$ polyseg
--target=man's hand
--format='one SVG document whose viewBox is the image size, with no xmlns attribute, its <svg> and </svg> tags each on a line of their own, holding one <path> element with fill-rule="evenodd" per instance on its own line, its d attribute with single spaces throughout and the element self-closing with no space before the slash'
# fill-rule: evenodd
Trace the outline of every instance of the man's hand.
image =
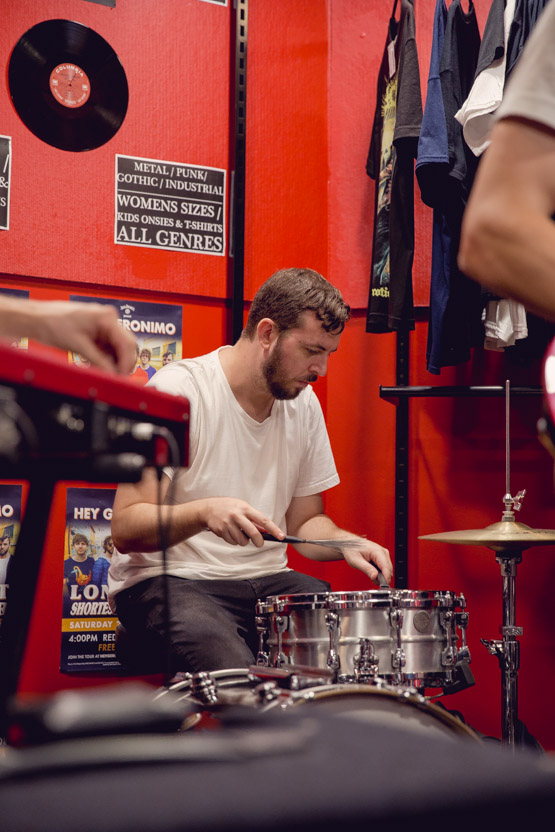
<svg viewBox="0 0 555 832">
<path fill-rule="evenodd" d="M 388 550 L 375 542 L 360 538 L 361 547 L 358 549 L 354 547 L 345 547 L 341 550 L 345 561 L 352 567 L 358 569 L 368 576 L 373 582 L 378 583 L 378 571 L 376 565 L 384 576 L 388 584 L 391 582 L 393 575 L 393 569 Z"/>
<path fill-rule="evenodd" d="M 66 351 L 73 351 L 101 369 L 127 374 L 131 372 L 136 363 L 137 346 L 134 336 L 120 325 L 116 309 L 108 304 L 55 301 L 33 301 L 5 297 L 0 310 L 0 336 L 13 339 L 27 337 Z"/>
<path fill-rule="evenodd" d="M 232 545 L 246 545 L 251 542 L 260 549 L 265 543 L 260 533 L 261 530 L 269 532 L 281 540 L 284 536 L 284 532 L 268 518 L 245 501 L 239 499 L 227 497 L 214 497 L 201 501 L 206 504 L 202 511 L 205 522 L 206 528 Z"/>
<path fill-rule="evenodd" d="M 43 302 L 41 306 L 41 315 L 37 322 L 37 333 L 31 336 L 64 350 L 71 350 L 102 369 L 127 374 L 131 372 L 136 363 L 137 349 L 135 337 L 120 325 L 116 309 L 108 304 L 85 303 Z"/>
</svg>

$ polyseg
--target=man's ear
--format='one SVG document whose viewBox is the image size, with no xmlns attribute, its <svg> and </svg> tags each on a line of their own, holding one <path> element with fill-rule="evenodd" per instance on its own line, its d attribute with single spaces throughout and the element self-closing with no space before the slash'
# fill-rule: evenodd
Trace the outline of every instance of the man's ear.
<svg viewBox="0 0 555 832">
<path fill-rule="evenodd" d="M 269 349 L 279 336 L 279 332 L 278 328 L 272 319 L 268 318 L 262 318 L 257 325 L 257 336 L 260 344 L 263 349 Z"/>
</svg>

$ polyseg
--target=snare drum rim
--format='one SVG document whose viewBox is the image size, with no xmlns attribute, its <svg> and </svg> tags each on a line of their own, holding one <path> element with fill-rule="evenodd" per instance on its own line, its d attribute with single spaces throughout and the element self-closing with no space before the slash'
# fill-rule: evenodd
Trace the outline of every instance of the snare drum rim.
<svg viewBox="0 0 555 832">
<path fill-rule="evenodd" d="M 326 608 L 331 611 L 347 609 L 377 609 L 391 606 L 392 590 L 388 587 L 387 589 L 365 590 L 355 591 L 333 592 L 328 593 Z"/>
<path fill-rule="evenodd" d="M 465 607 L 466 603 L 462 595 L 457 596 L 454 592 L 446 590 L 420 590 L 396 589 L 392 591 L 392 596 L 395 601 L 395 605 L 405 609 L 430 608 L 440 607 L 449 609 L 455 607 Z"/>
<path fill-rule="evenodd" d="M 303 608 L 308 609 L 326 609 L 326 598 L 331 593 L 300 593 L 294 594 L 269 596 L 262 600 L 258 600 L 256 607 L 256 613 L 262 615 L 276 613 L 286 613 L 291 609 Z"/>
<path fill-rule="evenodd" d="M 372 590 L 334 591 L 323 593 L 302 593 L 270 596 L 257 602 L 256 611 L 257 615 L 284 614 L 300 609 L 322 609 L 331 611 L 345 609 L 367 609 L 394 606 L 406 609 L 429 608 L 437 608 L 450 609 L 467 607 L 463 594 L 459 595 L 449 590 L 419 590 L 384 588 Z"/>
</svg>

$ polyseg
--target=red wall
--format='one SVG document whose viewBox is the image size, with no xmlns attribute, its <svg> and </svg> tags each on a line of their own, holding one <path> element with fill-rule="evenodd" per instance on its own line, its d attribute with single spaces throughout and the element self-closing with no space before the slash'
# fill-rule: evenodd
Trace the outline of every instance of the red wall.
<svg viewBox="0 0 555 832">
<path fill-rule="evenodd" d="M 394 548 L 394 406 L 379 398 L 379 386 L 395 384 L 395 335 L 366 335 L 364 325 L 372 231 L 373 185 L 364 172 L 375 101 L 376 76 L 382 53 L 392 0 L 251 0 L 249 12 L 245 286 L 248 299 L 264 278 L 280 267 L 306 264 L 321 271 L 340 287 L 355 311 L 326 379 L 318 382 L 342 483 L 327 495 L 327 508 L 339 523 Z M 113 245 L 113 154 L 120 153 L 228 168 L 229 10 L 198 0 L 118 0 L 116 10 L 73 0 L 29 0 L 24 9 L 11 5 L 0 34 L 0 47 L 5 64 L 19 35 L 39 20 L 56 17 L 76 19 L 100 32 L 118 52 L 128 74 L 131 107 L 122 128 L 106 146 L 84 154 L 65 153 L 41 143 L 25 129 L 13 111 L 5 88 L 0 97 L 1 133 L 13 136 L 11 231 L 4 232 L 0 257 L 1 284 L 29 288 L 34 296 L 98 292 L 183 304 L 185 356 L 215 348 L 225 337 L 226 258 Z M 410 404 L 410 472 L 409 581 L 411 589 L 452 591 L 466 595 L 470 617 L 469 636 L 476 687 L 445 700 L 448 707 L 458 708 L 479 731 L 500 736 L 500 671 L 479 641 L 497 637 L 501 618 L 501 576 L 493 553 L 482 547 L 450 546 L 418 540 L 419 534 L 484 526 L 500 519 L 504 489 L 504 417 L 502 401 L 422 400 Z M 549 691 L 555 682 L 554 633 L 547 594 L 553 575 L 553 547 L 526 550 L 517 578 L 517 624 L 523 626 L 519 714 L 544 747 L 555 750 Z M 48 599 L 62 580 L 58 543 L 63 527 L 65 485 L 57 492 L 21 689 L 25 692 L 48 692 L 65 687 L 104 682 L 105 678 L 83 680 L 58 673 L 60 611 Z M 512 408 L 512 490 L 529 490 L 519 519 L 534 527 L 553 527 L 554 499 L 550 461 L 534 436 L 539 400 L 514 400 Z M 424 311 L 411 338 L 411 384 L 462 384 L 539 383 L 539 362 L 523 370 L 508 366 L 503 357 L 477 351 L 470 363 L 430 377 L 425 368 L 426 321 Z M 416 200 L 415 295 L 420 306 L 427 303 L 431 237 L 430 212 Z M 292 555 L 292 564 L 329 579 L 336 590 L 368 588 L 366 581 L 343 564 L 313 564 Z M 422 0 L 417 5 L 417 34 L 423 96 L 426 88 L 434 1 Z M 485 22 L 490 0 L 475 0 L 481 28 Z M 173 80 L 160 85 L 161 54 Z"/>
</svg>

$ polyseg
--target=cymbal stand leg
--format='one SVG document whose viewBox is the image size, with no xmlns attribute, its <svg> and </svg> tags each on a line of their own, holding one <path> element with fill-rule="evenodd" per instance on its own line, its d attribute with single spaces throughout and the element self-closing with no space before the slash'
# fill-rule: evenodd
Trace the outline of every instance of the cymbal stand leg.
<svg viewBox="0 0 555 832">
<path fill-rule="evenodd" d="M 516 727 L 518 722 L 518 673 L 520 662 L 520 643 L 515 639 L 523 633 L 522 628 L 515 625 L 515 602 L 517 565 L 522 561 L 522 552 L 512 552 L 497 555 L 496 560 L 500 564 L 503 581 L 503 626 L 499 629 L 502 637 L 499 656 L 502 678 L 502 706 L 501 710 L 502 730 L 502 742 L 514 748 L 515 744 Z"/>
</svg>

